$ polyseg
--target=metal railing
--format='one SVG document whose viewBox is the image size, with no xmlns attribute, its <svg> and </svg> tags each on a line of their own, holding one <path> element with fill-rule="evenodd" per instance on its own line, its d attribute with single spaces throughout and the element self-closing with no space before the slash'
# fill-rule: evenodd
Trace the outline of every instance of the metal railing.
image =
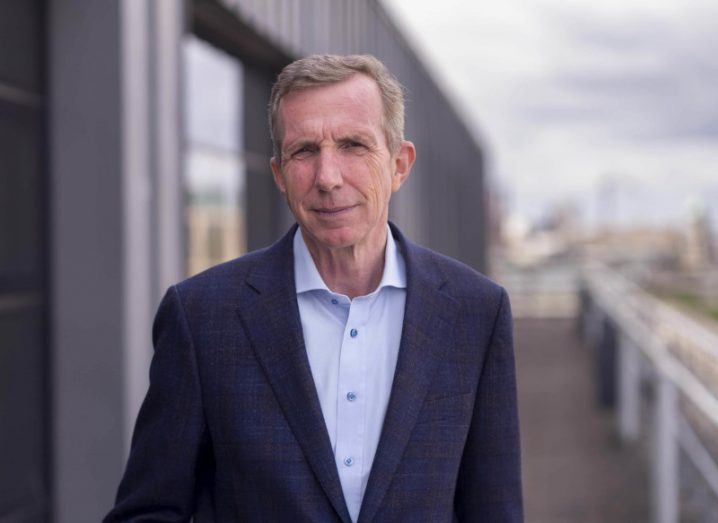
<svg viewBox="0 0 718 523">
<path fill-rule="evenodd" d="M 603 403 L 615 406 L 618 431 L 623 442 L 635 442 L 640 437 L 642 417 L 641 384 L 647 380 L 652 386 L 653 402 L 650 431 L 655 439 L 651 455 L 651 504 L 654 522 L 673 523 L 679 521 L 680 509 L 679 448 L 688 457 L 718 500 L 718 466 L 713 456 L 696 432 L 692 423 L 698 422 L 714 440 L 718 442 L 718 335 L 689 316 L 650 295 L 624 276 L 604 266 L 596 265 L 586 269 L 582 282 L 580 320 L 587 345 L 598 348 L 599 386 Z"/>
<path fill-rule="evenodd" d="M 495 269 L 492 274 L 507 290 L 511 299 L 511 307 L 514 318 L 574 318 L 578 311 L 578 301 L 579 267 L 578 263 L 572 260 L 564 263 L 553 263 L 527 268 L 511 268 L 503 259 L 492 260 L 492 265 Z"/>
</svg>

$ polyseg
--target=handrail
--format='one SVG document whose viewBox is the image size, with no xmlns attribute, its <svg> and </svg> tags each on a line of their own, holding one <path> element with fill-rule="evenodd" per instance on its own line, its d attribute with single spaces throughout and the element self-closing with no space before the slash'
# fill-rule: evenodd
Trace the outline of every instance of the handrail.
<svg viewBox="0 0 718 523">
<path fill-rule="evenodd" d="M 613 270 L 611 276 L 623 286 L 627 288 L 645 304 L 650 304 L 651 314 L 655 319 L 657 325 L 665 324 L 669 325 L 675 324 L 674 334 L 688 337 L 693 345 L 718 360 L 718 335 L 712 332 L 699 322 L 674 307 L 651 295 L 634 282 Z M 603 267 L 603 271 L 610 271 L 610 269 Z"/>
<path fill-rule="evenodd" d="M 634 440 L 638 435 L 641 372 L 635 367 L 641 353 L 654 370 L 647 375 L 654 381 L 654 428 L 656 441 L 653 452 L 652 500 L 654 521 L 658 523 L 676 523 L 679 519 L 679 495 L 678 446 L 682 448 L 718 498 L 718 465 L 682 415 L 676 399 L 679 392 L 713 427 L 718 428 L 718 335 L 678 310 L 652 296 L 624 276 L 602 265 L 594 264 L 584 270 L 583 285 L 589 299 L 581 304 L 585 331 L 594 346 L 619 351 L 614 372 L 618 372 L 617 403 L 617 419 L 623 440 Z M 607 324 L 603 319 L 607 317 L 618 332 L 618 346 L 614 345 L 615 337 L 604 337 Z"/>
<path fill-rule="evenodd" d="M 651 327 L 636 311 L 648 309 L 653 314 L 657 308 L 661 314 L 666 314 L 666 308 L 634 283 L 610 270 L 601 268 L 591 270 L 585 279 L 594 297 L 602 303 L 604 312 L 620 325 L 622 331 L 654 364 L 657 369 L 664 373 L 695 406 L 700 409 L 709 421 L 718 428 L 718 398 L 688 369 L 671 353 L 666 342 Z M 677 311 L 672 311 L 676 314 L 667 318 L 679 318 L 684 325 L 690 325 L 690 329 L 695 329 L 701 334 L 692 340 L 701 340 L 694 345 L 718 360 L 718 336 L 713 335 L 699 324 Z M 649 307 L 638 308 L 636 301 Z M 631 293 L 627 297 L 626 290 Z"/>
</svg>

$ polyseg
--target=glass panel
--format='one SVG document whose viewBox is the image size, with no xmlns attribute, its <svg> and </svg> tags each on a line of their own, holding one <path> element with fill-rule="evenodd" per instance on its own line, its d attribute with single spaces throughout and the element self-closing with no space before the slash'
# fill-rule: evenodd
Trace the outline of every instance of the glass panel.
<svg viewBox="0 0 718 523">
<path fill-rule="evenodd" d="M 0 385 L 0 489 L 0 520 L 20 512 L 25 514 L 43 508 L 45 499 L 44 466 L 44 408 L 44 364 L 42 350 L 42 318 L 40 306 L 32 306 L 16 310 L 8 310 L 12 303 L 12 295 L 0 295 Z M 18 296 L 17 301 L 27 301 Z"/>
<path fill-rule="evenodd" d="M 0 1 L 0 85 L 7 96 L 0 96 L 0 521 L 47 521 L 49 456 L 48 436 L 46 339 L 44 312 L 46 257 L 44 253 L 45 208 L 43 204 L 46 180 L 43 170 L 45 149 L 43 101 L 38 96 L 38 107 L 16 105 L 12 100 L 22 100 L 26 92 L 42 94 L 42 64 L 45 41 L 43 23 L 43 2 L 39 0 Z"/>
<path fill-rule="evenodd" d="M 192 275 L 211 266 L 238 256 L 246 251 L 245 201 L 245 167 L 242 149 L 242 67 L 239 61 L 220 50 L 193 36 L 188 36 L 184 44 L 185 66 L 185 121 L 186 127 L 185 172 L 187 247 L 187 260 L 188 274 Z"/>
<path fill-rule="evenodd" d="M 0 186 L 0 292 L 11 290 L 36 288 L 42 282 L 41 267 L 41 175 L 40 162 L 42 147 L 40 115 L 33 110 L 0 102 Z"/>
<path fill-rule="evenodd" d="M 41 36 L 41 19 L 37 14 L 41 12 L 39 0 L 16 0 L 12 1 L 0 1 L 0 82 L 17 88 L 36 92 L 40 91 L 41 77 L 40 50 L 44 40 Z"/>
</svg>

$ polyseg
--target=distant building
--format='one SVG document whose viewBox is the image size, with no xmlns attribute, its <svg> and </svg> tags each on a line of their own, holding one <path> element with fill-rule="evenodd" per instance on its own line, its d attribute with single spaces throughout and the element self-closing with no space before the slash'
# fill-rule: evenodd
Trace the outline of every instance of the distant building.
<svg viewBox="0 0 718 523">
<path fill-rule="evenodd" d="M 96 522 L 111 506 L 129 447 L 132 426 L 147 386 L 153 312 L 169 284 L 212 264 L 273 242 L 292 221 L 273 185 L 269 167 L 271 151 L 266 114 L 270 86 L 278 71 L 293 59 L 305 54 L 369 52 L 384 60 L 408 90 L 407 136 L 417 144 L 418 158 L 414 173 L 397 197 L 391 216 L 412 238 L 482 269 L 485 265 L 486 238 L 482 149 L 377 0 L 35 0 L 0 1 L 0 375 L 0 521 Z"/>
<path fill-rule="evenodd" d="M 685 269 L 692 270 L 696 270 L 705 269 L 716 263 L 716 255 L 714 242 L 708 213 L 705 207 L 701 206 L 695 206 L 685 239 L 685 244 L 681 258 L 682 264 Z"/>
</svg>

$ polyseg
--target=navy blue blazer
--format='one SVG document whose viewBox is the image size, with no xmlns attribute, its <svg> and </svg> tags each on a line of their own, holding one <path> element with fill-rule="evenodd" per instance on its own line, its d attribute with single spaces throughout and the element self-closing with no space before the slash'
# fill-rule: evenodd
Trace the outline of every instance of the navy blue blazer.
<svg viewBox="0 0 718 523">
<path fill-rule="evenodd" d="M 137 420 L 127 467 L 113 508 L 105 522 L 180 522 L 194 517 L 194 522 L 350 522 L 334 459 L 304 345 L 294 285 L 292 230 L 274 245 L 211 269 L 170 288 L 160 305 L 153 328 L 154 353 L 150 373 L 150 386 Z M 359 515 L 359 522 L 522 521 L 520 457 L 511 313 L 505 290 L 461 263 L 411 243 L 392 224 L 392 232 L 406 261 L 408 286 L 402 336 L 393 386 L 376 455 Z"/>
</svg>

